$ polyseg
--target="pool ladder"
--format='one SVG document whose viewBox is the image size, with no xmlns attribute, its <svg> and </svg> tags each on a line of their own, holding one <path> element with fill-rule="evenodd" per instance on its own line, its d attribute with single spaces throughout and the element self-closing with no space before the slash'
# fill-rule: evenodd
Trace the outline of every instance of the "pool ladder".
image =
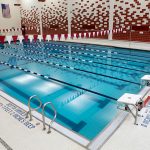
<svg viewBox="0 0 150 150">
<path fill-rule="evenodd" d="M 30 97 L 28 101 L 28 106 L 29 110 L 26 114 L 26 118 L 30 117 L 28 118 L 31 118 L 28 120 L 32 121 L 33 120 L 32 115 L 32 111 L 36 111 L 41 108 L 42 108 L 42 118 L 43 126 L 43 130 L 46 130 L 45 115 L 45 109 L 47 105 L 50 105 L 52 109 L 54 112 L 54 117 L 53 118 L 48 126 L 48 132 L 46 133 L 51 133 L 51 129 L 52 125 L 55 120 L 57 116 L 57 112 L 52 102 L 46 102 L 46 103 L 42 105 L 42 103 L 38 96 L 34 95 Z M 36 99 L 39 103 L 39 106 L 35 108 L 31 108 L 31 102 L 35 97 Z"/>
</svg>

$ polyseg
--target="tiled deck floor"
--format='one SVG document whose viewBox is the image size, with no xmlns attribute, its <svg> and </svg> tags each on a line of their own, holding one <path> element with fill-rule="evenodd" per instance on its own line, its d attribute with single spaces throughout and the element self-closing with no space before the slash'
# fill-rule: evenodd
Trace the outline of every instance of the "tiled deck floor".
<svg viewBox="0 0 150 150">
<path fill-rule="evenodd" d="M 150 150 L 150 124 L 147 128 L 140 126 L 134 125 L 133 123 L 134 121 L 132 116 L 130 114 L 125 121 L 120 127 L 104 145 L 102 148 L 102 150 Z"/>
</svg>

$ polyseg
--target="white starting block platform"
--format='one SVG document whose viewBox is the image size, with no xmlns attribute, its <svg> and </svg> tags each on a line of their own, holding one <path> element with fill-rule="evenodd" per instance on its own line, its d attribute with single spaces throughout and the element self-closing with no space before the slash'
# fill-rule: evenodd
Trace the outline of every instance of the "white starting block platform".
<svg viewBox="0 0 150 150">
<path fill-rule="evenodd" d="M 150 75 L 144 75 L 141 79 L 141 85 L 143 85 L 150 86 Z"/>
<path fill-rule="evenodd" d="M 132 94 L 128 93 L 126 93 L 118 99 L 118 102 L 126 104 L 134 105 L 138 104 L 136 103 L 139 102 L 142 97 L 141 95 Z"/>
<path fill-rule="evenodd" d="M 150 75 L 144 75 L 141 79 L 141 80 L 150 81 Z"/>
<path fill-rule="evenodd" d="M 139 113 L 139 109 L 140 111 L 142 107 L 143 109 L 149 101 L 149 98 L 148 100 L 144 98 L 148 96 L 150 92 L 150 88 L 149 86 L 145 86 L 138 94 L 134 94 L 126 93 L 119 98 L 117 102 L 118 102 L 118 109 L 125 111 L 127 111 L 131 113 L 135 119 L 135 120 L 134 124 L 138 125 L 137 120 L 138 119 L 139 121 L 138 117 L 143 117 L 143 114 Z"/>
<path fill-rule="evenodd" d="M 132 114 L 135 119 L 135 122 L 134 122 L 137 126 L 137 117 L 139 116 L 138 113 L 138 107 L 137 106 L 140 101 L 143 101 L 141 100 L 142 96 L 140 95 L 132 94 L 128 93 L 126 93 L 118 99 L 118 103 L 124 104 L 125 105 L 124 108 L 119 107 L 117 108 L 123 110 L 128 111 Z M 135 115 L 134 112 L 132 110 L 134 106 L 136 113 L 135 111 Z"/>
</svg>

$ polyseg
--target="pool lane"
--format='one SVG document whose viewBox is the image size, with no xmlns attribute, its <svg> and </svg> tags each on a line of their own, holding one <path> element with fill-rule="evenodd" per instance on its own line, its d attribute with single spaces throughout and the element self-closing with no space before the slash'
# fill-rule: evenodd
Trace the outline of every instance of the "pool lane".
<svg viewBox="0 0 150 150">
<path fill-rule="evenodd" d="M 32 73 L 36 75 L 41 74 L 41 76 L 48 76 L 50 80 L 58 81 L 58 82 L 71 86 L 78 88 L 85 91 L 93 93 L 98 95 L 102 95 L 109 98 L 113 99 L 117 99 L 115 98 L 118 97 L 118 93 L 119 95 L 122 93 L 116 92 L 121 88 L 123 93 L 123 89 L 125 90 L 129 89 L 127 88 L 130 84 L 128 82 L 128 84 L 123 81 L 121 81 L 117 83 L 116 82 L 114 79 L 110 78 L 105 78 L 105 77 L 97 79 L 97 80 L 87 76 L 83 74 L 79 74 L 76 76 L 75 72 L 71 72 L 65 69 L 66 70 L 57 69 L 55 66 L 54 68 L 43 64 L 31 63 L 32 64 L 23 65 L 22 68 L 18 67 L 17 68 L 23 70 L 21 69 L 28 70 Z M 89 90 L 91 86 L 92 86 L 96 83 L 99 83 L 97 84 L 96 84 L 98 88 L 93 91 L 94 90 Z M 111 91 L 113 91 L 117 94 L 114 97 L 108 96 L 111 95 Z M 132 85 L 136 90 L 137 92 L 139 85 Z M 110 90 L 110 91 L 105 90 L 105 89 L 108 85 Z M 5 63 L 3 64 L 9 65 L 11 65 L 7 63 Z M 14 67 L 13 65 L 12 67 Z M 70 81 L 69 79 L 70 77 Z M 6 56 L 5 57 L 6 59 Z M 21 60 L 20 61 L 21 63 Z M 19 62 L 18 63 L 19 65 Z M 110 84 L 111 83 L 113 84 Z"/>
<path fill-rule="evenodd" d="M 126 65 L 122 64 L 120 66 L 116 66 L 118 65 L 118 63 L 116 63 L 117 65 L 113 65 L 113 61 L 110 59 L 105 60 L 107 61 L 106 63 L 96 62 L 91 59 L 91 60 L 86 59 L 88 58 L 84 59 L 77 58 L 77 56 L 75 57 L 73 57 L 73 54 L 68 54 L 68 56 L 64 56 L 59 54 L 53 54 L 41 52 L 42 51 L 25 50 L 27 52 L 24 54 L 29 55 L 30 55 L 33 57 L 37 57 L 37 55 L 40 59 L 42 57 L 40 56 L 45 57 L 42 59 L 47 58 L 53 56 L 59 58 L 64 58 L 64 59 L 66 58 L 73 61 L 83 61 L 81 62 L 85 64 L 87 61 L 88 65 L 92 66 L 91 67 L 94 65 L 90 65 L 94 63 L 100 65 L 104 65 L 119 68 L 125 69 L 129 69 L 129 71 L 131 70 L 140 71 L 144 73 L 148 73 L 150 72 L 150 68 L 149 65 L 142 65 L 140 68 L 142 69 L 137 69 L 137 67 L 129 67 L 131 68 L 124 66 Z M 23 49 L 19 49 L 19 51 L 22 51 L 20 52 L 24 51 Z M 127 66 L 133 66 L 131 65 L 133 64 L 129 65 Z M 35 53 L 33 52 L 35 51 Z M 145 67 L 145 71 L 144 69 Z M 15 50 L 16 52 L 16 49 Z M 32 55 L 33 54 L 33 56 Z"/>
<path fill-rule="evenodd" d="M 123 65 L 122 63 L 120 67 L 117 62 L 117 65 L 113 65 L 112 62 L 112 60 L 111 59 L 107 59 L 107 62 L 105 63 L 93 61 L 92 59 L 88 60 L 86 57 L 85 59 L 77 58 L 78 56 L 75 55 L 74 57 L 74 55 L 70 53 L 68 55 L 64 55 L 66 56 L 56 53 L 49 53 L 52 51 L 46 52 L 37 51 L 33 50 L 25 50 L 26 51 L 25 54 L 26 55 L 30 56 L 31 57 L 38 56 L 40 59 L 44 54 L 44 58 L 53 57 L 60 59 L 66 59 L 70 61 L 74 62 L 74 61 L 86 64 L 87 62 L 92 68 L 92 66 L 97 67 L 99 67 L 99 65 L 102 65 L 107 67 L 108 66 L 114 67 L 119 69 L 120 68 L 129 70 L 142 72 L 145 73 L 149 73 L 150 71 L 149 72 L 150 68 L 146 66 L 145 66 L 147 70 L 148 71 L 144 71 L 143 68 L 143 66 L 139 68 L 141 68 L 141 71 L 140 69 L 125 67 L 121 66 Z M 21 52 L 21 51 L 25 51 L 23 50 L 25 49 L 18 49 L 20 52 L 19 52 L 21 56 Z M 13 51 L 11 50 L 10 50 L 11 52 Z M 7 51 L 9 51 L 8 49 Z"/>
<path fill-rule="evenodd" d="M 126 59 L 130 61 L 129 57 L 130 59 L 131 57 L 131 61 L 134 60 L 132 61 L 138 62 L 138 59 L 140 63 L 140 60 L 146 62 L 144 63 L 149 62 L 150 62 L 150 58 L 146 55 L 148 54 L 143 55 L 142 57 L 138 55 L 135 54 L 137 54 L 135 50 L 130 50 L 130 51 L 126 49 L 127 53 L 121 53 L 123 50 L 117 50 L 117 48 L 107 47 L 109 48 L 104 48 L 100 46 L 99 45 L 99 50 L 98 48 L 96 49 L 92 48 L 88 48 L 88 46 L 80 47 L 81 46 L 76 46 L 72 44 L 71 44 L 67 46 L 61 45 L 56 42 L 58 44 L 53 43 L 53 44 L 48 43 L 50 44 L 45 43 L 44 46 L 42 45 L 35 45 L 33 44 L 25 46 L 25 47 L 29 48 L 32 47 L 34 48 L 39 47 L 45 47 L 45 49 L 50 49 L 48 48 L 56 49 L 54 48 L 58 49 L 59 48 L 63 50 L 71 50 L 81 52 L 87 52 L 95 54 L 97 53 L 102 54 L 108 54 L 110 51 L 113 57 L 113 55 L 118 55 L 119 57 L 118 56 L 119 60 L 121 55 L 122 58 L 122 56 L 129 59 Z M 143 59 L 141 58 L 146 57 Z M 142 51 L 141 54 L 143 53 Z M 148 55 L 150 56 L 149 53 Z M 125 50 L 123 51 L 125 52 Z"/>
<path fill-rule="evenodd" d="M 98 59 L 103 60 L 111 59 L 112 62 L 116 62 L 117 63 L 116 66 L 118 63 L 122 63 L 122 65 L 130 64 L 128 65 L 132 66 L 136 66 L 137 68 L 139 65 L 142 70 L 143 66 L 149 66 L 149 62 L 139 62 L 135 61 L 135 62 L 122 59 L 121 58 L 121 62 L 119 62 L 119 60 L 111 58 L 113 57 L 108 57 L 111 55 L 109 54 L 105 55 L 107 54 L 99 55 L 101 54 L 96 55 L 92 53 L 87 53 L 82 50 L 81 52 L 69 50 L 65 50 L 59 49 L 56 47 L 57 48 L 53 47 L 55 48 L 45 48 L 45 50 L 42 50 L 46 52 L 49 50 L 49 52 L 59 54 L 65 54 L 72 55 L 76 55 L 76 57 L 79 57 L 85 59 L 90 58 L 90 59 L 98 61 Z M 28 49 L 38 51 L 40 50 L 40 48 L 36 48 L 32 46 L 30 48 L 28 45 Z"/>
<path fill-rule="evenodd" d="M 136 55 L 139 54 L 134 51 L 136 50 L 129 50 L 127 49 L 123 50 L 120 48 L 122 50 L 117 50 L 117 48 L 109 47 L 104 47 L 100 46 L 99 48 L 91 48 L 88 46 L 83 47 L 75 46 L 71 46 L 72 51 L 73 50 L 77 50 L 84 51 L 82 50 L 94 53 L 101 53 L 105 54 L 104 53 L 106 54 L 110 52 L 113 54 L 111 55 L 118 55 L 120 57 L 126 57 L 126 56 L 133 59 L 137 59 L 143 61 L 150 61 L 150 57 L 149 59 L 150 54 L 148 54 L 148 57 L 145 51 L 144 56 L 143 53 L 141 53 L 142 55 Z M 144 57 L 144 60 L 143 58 Z"/>
<path fill-rule="evenodd" d="M 90 140 L 92 140 L 98 133 L 102 131 L 109 122 L 115 117 L 117 109 L 116 110 L 116 105 L 115 101 L 108 100 L 107 98 L 100 96 L 96 96 L 89 94 L 86 93 L 80 96 L 75 97 L 71 99 L 71 95 L 75 95 L 75 93 L 80 91 L 77 91 L 73 88 L 59 84 L 55 82 L 47 82 L 47 81 L 40 78 L 41 77 L 36 77 L 30 74 L 24 73 L 23 72 L 16 69 L 12 69 L 14 70 L 5 71 L 1 74 L 0 75 L 0 88 L 2 89 L 12 96 L 16 98 L 23 103 L 27 105 L 28 101 L 28 99 L 30 96 L 38 93 L 38 95 L 42 101 L 43 104 L 48 101 L 52 101 L 55 106 L 57 110 L 58 115 L 56 121 L 62 125 L 79 134 Z M 48 106 L 46 109 L 46 116 L 52 118 L 52 111 Z M 92 133 L 88 129 L 93 127 L 95 124 L 95 128 L 94 128 Z M 107 111 L 107 115 L 109 115 L 109 117 L 103 118 L 106 114 L 106 110 Z M 37 103 L 32 103 L 32 107 L 33 106 Z M 90 121 L 92 118 L 92 124 Z M 95 116 L 99 116 L 98 118 Z"/>
<path fill-rule="evenodd" d="M 1 53 L 12 56 L 11 55 L 15 56 L 19 59 L 24 59 L 32 61 L 30 60 L 32 60 L 38 63 L 45 63 L 46 65 L 50 65 L 58 67 L 58 66 L 60 67 L 64 67 L 69 69 L 72 68 L 73 70 L 80 71 L 86 73 L 88 73 L 100 76 L 109 77 L 113 79 L 115 79 L 131 83 L 139 85 L 139 83 L 137 82 L 135 82 L 135 78 L 136 80 L 137 74 L 136 77 L 134 71 L 132 75 L 132 73 L 130 73 L 119 71 L 120 75 L 121 74 L 125 76 L 121 76 L 125 78 L 119 78 L 117 77 L 116 79 L 116 72 L 118 76 L 118 72 L 115 71 L 117 70 L 112 70 L 110 67 L 109 72 L 110 75 L 107 75 L 105 70 L 106 69 L 101 67 L 98 72 L 97 67 L 95 67 L 95 71 L 90 71 L 86 70 L 86 68 L 92 70 L 93 70 L 93 67 L 89 66 L 90 65 L 85 65 L 81 67 L 81 65 L 82 64 L 75 65 L 77 66 L 79 65 L 80 67 L 81 68 L 75 68 L 73 64 L 71 66 L 67 66 L 68 64 L 68 63 L 64 65 L 64 60 L 63 63 L 58 61 L 58 59 L 53 60 L 53 62 L 46 61 L 44 60 L 37 59 L 37 58 L 35 59 L 31 57 L 21 56 L 23 55 L 19 56 L 20 55 L 5 52 L 1 52 Z M 126 80 L 127 77 L 131 78 L 129 79 L 131 80 Z M 54 63 L 54 62 L 59 62 L 58 63 Z M 130 79 L 134 78 L 133 79 L 133 80 Z M 70 63 L 72 63 L 71 61 Z M 108 71 L 107 72 L 108 74 Z"/>
<path fill-rule="evenodd" d="M 136 70 L 148 72 L 150 71 L 149 64 L 145 64 L 130 62 L 125 61 L 121 62 L 115 60 L 115 62 L 113 59 L 109 58 L 106 57 L 108 56 L 104 56 L 100 57 L 100 55 L 93 55 L 93 53 L 91 57 L 91 54 L 86 53 L 85 52 L 83 57 L 80 56 L 82 55 L 77 55 L 80 53 L 76 52 L 68 51 L 64 53 L 64 51 L 63 50 L 59 50 L 57 48 L 57 51 L 60 51 L 58 52 L 60 53 L 56 52 L 56 49 L 50 50 L 46 50 L 48 49 L 44 50 L 44 48 L 41 52 L 42 47 L 41 49 L 37 48 L 34 48 L 34 50 L 29 48 L 30 49 L 22 49 L 24 48 L 20 49 L 21 51 L 24 50 L 26 51 L 26 55 L 27 54 L 31 53 L 29 51 L 33 52 L 34 53 L 33 51 L 35 51 L 35 55 L 36 55 L 40 54 L 45 53 L 44 57 L 46 57 L 46 55 L 48 55 L 53 54 L 58 55 L 62 54 L 66 56 L 63 57 L 68 57 L 72 56 L 77 58 L 91 61 L 92 59 L 92 62 L 99 64 L 99 63 L 102 64 L 100 63 L 107 65 L 111 64 L 112 66 L 121 67 L 132 69 L 136 69 Z M 14 48 L 14 50 L 15 52 L 17 48 Z M 87 56 L 88 55 L 90 56 Z"/>
</svg>

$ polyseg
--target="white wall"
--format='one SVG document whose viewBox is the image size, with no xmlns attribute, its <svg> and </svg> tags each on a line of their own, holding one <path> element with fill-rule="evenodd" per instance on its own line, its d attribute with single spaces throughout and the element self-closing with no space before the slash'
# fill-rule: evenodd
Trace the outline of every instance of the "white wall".
<svg viewBox="0 0 150 150">
<path fill-rule="evenodd" d="M 22 6 L 22 8 L 26 10 L 30 10 L 32 6 L 37 6 L 38 8 L 38 0 L 20 0 L 20 2 Z"/>
<path fill-rule="evenodd" d="M 16 6 L 18 7 L 14 6 L 14 4 L 19 3 L 20 3 L 20 0 L 0 0 L 0 4 L 3 4 L 9 4 L 10 8 L 11 18 L 3 18 L 2 14 L 2 10 L 1 5 L 0 6 L 0 29 L 11 29 L 12 27 L 17 28 L 21 28 L 21 18 L 20 11 L 20 7 Z M 12 31 L 14 32 L 2 33 L 4 32 L 0 33 L 4 35 L 21 34 L 21 32 L 19 32 L 15 31 L 17 32 Z"/>
</svg>

